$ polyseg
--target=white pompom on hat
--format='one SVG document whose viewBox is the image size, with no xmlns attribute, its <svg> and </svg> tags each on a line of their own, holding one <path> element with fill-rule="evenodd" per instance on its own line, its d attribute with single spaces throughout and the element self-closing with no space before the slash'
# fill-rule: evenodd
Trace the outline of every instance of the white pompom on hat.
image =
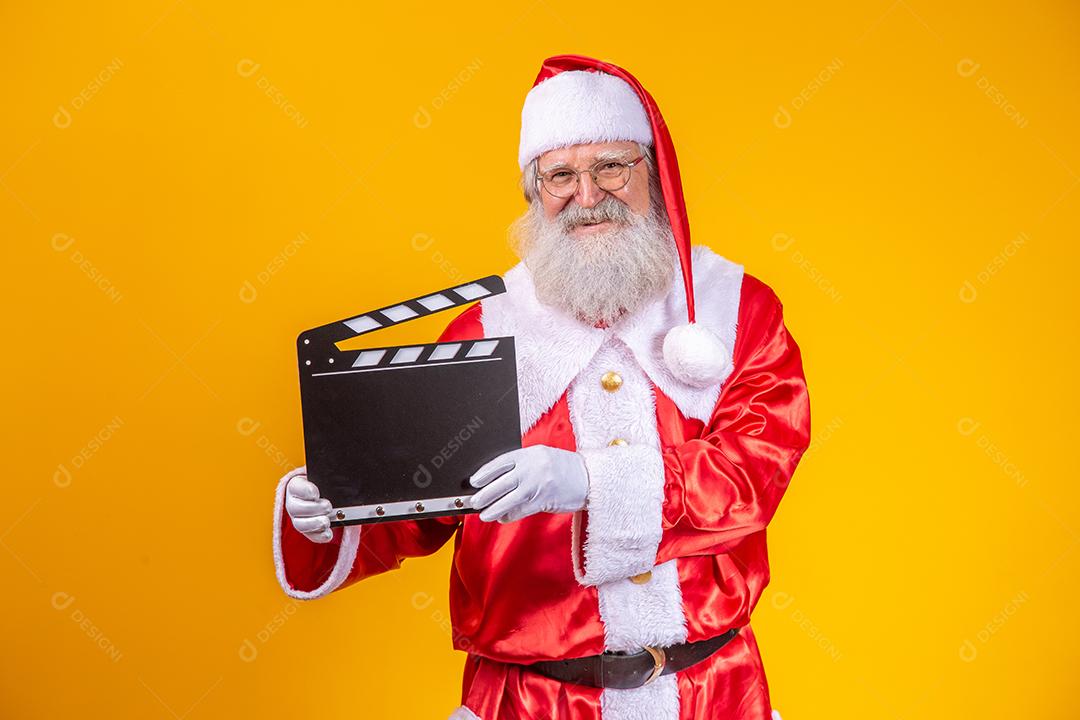
<svg viewBox="0 0 1080 720">
<path fill-rule="evenodd" d="M 686 298 L 688 324 L 672 327 L 665 336 L 663 346 L 665 362 L 675 377 L 690 385 L 704 387 L 715 384 L 727 376 L 732 355 L 719 336 L 710 329 L 695 322 L 695 313 L 690 235 L 677 160 L 668 128 L 653 98 L 629 72 L 608 62 L 578 55 L 559 55 L 546 59 L 524 102 L 518 160 L 522 170 L 535 158 L 549 150 L 584 143 L 622 141 L 637 141 L 653 146 L 666 209 L 678 252 Z"/>
</svg>

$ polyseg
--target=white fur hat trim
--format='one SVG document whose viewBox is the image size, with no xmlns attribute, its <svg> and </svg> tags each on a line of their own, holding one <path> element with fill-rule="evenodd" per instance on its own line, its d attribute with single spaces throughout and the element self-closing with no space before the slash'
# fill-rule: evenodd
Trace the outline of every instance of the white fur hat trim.
<svg viewBox="0 0 1080 720">
<path fill-rule="evenodd" d="M 606 73 L 574 70 L 561 72 L 534 86 L 527 95 L 523 107 L 518 161 L 521 170 L 533 159 L 551 149 L 592 142 L 633 141 L 653 144 L 651 127 L 643 105 L 630 85 L 622 79 Z"/>
</svg>

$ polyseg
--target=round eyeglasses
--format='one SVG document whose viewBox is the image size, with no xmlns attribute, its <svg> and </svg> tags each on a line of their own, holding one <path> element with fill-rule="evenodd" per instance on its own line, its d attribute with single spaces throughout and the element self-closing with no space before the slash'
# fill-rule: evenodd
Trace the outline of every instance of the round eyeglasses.
<svg viewBox="0 0 1080 720">
<path fill-rule="evenodd" d="M 571 197 L 576 193 L 579 183 L 579 175 L 583 172 L 589 173 L 597 187 L 608 192 L 616 191 L 626 186 L 630 180 L 633 167 L 644 160 L 644 156 L 631 161 L 601 160 L 586 170 L 576 171 L 562 166 L 537 175 L 536 180 L 548 193 L 557 198 L 563 199 Z"/>
</svg>

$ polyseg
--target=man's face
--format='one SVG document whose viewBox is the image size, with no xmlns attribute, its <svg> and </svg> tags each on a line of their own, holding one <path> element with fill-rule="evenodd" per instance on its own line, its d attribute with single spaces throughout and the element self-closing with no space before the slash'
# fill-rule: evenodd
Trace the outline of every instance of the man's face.
<svg viewBox="0 0 1080 720">
<path fill-rule="evenodd" d="M 628 183 L 618 190 L 601 191 L 587 172 L 581 175 L 575 194 L 566 198 L 555 197 L 542 188 L 512 229 L 516 250 L 529 268 L 539 302 L 561 309 L 584 323 L 609 325 L 621 317 L 631 314 L 663 293 L 672 282 L 678 254 L 658 189 L 656 198 L 650 196 L 650 172 L 646 162 L 635 164 Z M 575 171 L 588 168 L 599 160 L 636 160 L 641 154 L 636 142 L 603 142 L 577 145 L 547 152 L 538 158 L 537 171 L 546 172 L 563 166 Z"/>
<path fill-rule="evenodd" d="M 543 205 L 545 219 L 551 221 L 573 203 L 583 208 L 592 208 L 608 196 L 624 204 L 636 215 L 645 215 L 649 211 L 650 201 L 648 182 L 648 171 L 644 162 L 639 162 L 632 168 L 629 182 L 619 190 L 607 191 L 598 188 L 588 170 L 601 160 L 633 161 L 641 157 L 637 143 L 626 141 L 581 144 L 549 151 L 539 156 L 537 166 L 538 173 L 543 174 L 559 168 L 566 168 L 573 171 L 586 171 L 580 173 L 575 194 L 567 198 L 555 197 L 542 187 L 538 188 Z M 611 228 L 611 220 L 592 225 L 575 223 L 570 232 L 573 237 L 584 238 Z"/>
</svg>

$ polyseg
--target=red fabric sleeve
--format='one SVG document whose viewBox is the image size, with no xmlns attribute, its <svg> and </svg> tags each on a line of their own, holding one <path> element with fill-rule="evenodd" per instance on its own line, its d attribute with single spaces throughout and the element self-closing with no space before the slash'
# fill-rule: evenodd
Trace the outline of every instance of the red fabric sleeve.
<svg viewBox="0 0 1080 720">
<path fill-rule="evenodd" d="M 302 468 L 291 472 L 279 481 L 275 511 L 275 559 L 279 583 L 288 595 L 302 599 L 314 599 L 348 586 L 364 578 L 400 567 L 404 559 L 432 554 L 444 545 L 454 534 L 461 521 L 460 516 L 396 521 L 334 528 L 332 541 L 320 544 L 310 541 L 294 528 L 283 506 L 285 483 Z M 439 338 L 439 343 L 483 338 L 479 303 L 475 304 L 451 321 Z"/>
<path fill-rule="evenodd" d="M 656 563 L 678 557 L 726 552 L 737 540 L 765 528 L 773 516 L 798 463 L 810 443 L 810 406 L 799 347 L 784 325 L 782 303 L 768 286 L 748 274 L 744 279 L 733 371 L 723 388 L 714 411 L 702 435 L 663 452 L 665 482 L 661 540 Z"/>
</svg>

